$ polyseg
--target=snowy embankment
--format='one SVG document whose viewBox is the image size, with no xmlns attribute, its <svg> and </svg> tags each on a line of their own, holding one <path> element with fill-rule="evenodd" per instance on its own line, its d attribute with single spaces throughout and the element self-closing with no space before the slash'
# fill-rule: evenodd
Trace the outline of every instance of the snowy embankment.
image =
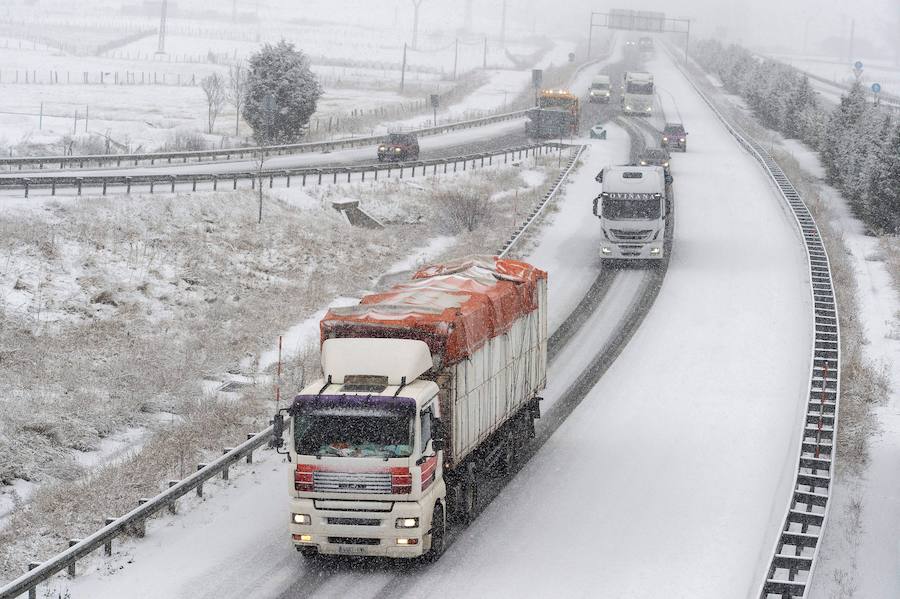
<svg viewBox="0 0 900 599">
<path fill-rule="evenodd" d="M 278 456 L 266 451 L 250 471 L 238 467 L 232 474 L 232 482 L 206 490 L 204 505 L 185 509 L 183 515 L 173 518 L 168 516 L 148 522 L 147 539 L 127 542 L 118 548 L 112 560 L 99 556 L 85 561 L 83 575 L 72 581 L 54 583 L 54 588 L 70 590 L 72 599 L 118 597 L 140 587 L 145 599 L 181 597 L 277 597 L 308 570 L 291 547 L 284 520 L 288 496 L 286 467 Z M 628 160 L 629 139 L 623 130 L 610 126 L 610 140 L 595 143 L 583 157 L 584 163 L 568 185 L 566 192 L 541 228 L 538 243 L 524 258 L 550 270 L 550 323 L 553 330 L 568 314 L 600 272 L 596 254 L 598 230 L 594 219 L 584 217 L 597 186 L 592 178 L 603 165 Z M 351 574 L 332 581 L 326 587 L 341 587 L 345 597 L 348 584 L 362 596 L 373 594 L 391 576 L 384 573 L 362 573 L 358 577 Z M 409 267 L 408 260 L 387 270 Z M 179 567 L 189 559 L 190 572 Z M 576 360 L 575 353 L 559 360 Z M 612 314 L 606 320 L 617 321 Z"/>
<path fill-rule="evenodd" d="M 423 574 L 406 596 L 420 596 L 430 588 L 448 589 L 447 596 L 590 597 L 745 597 L 755 593 L 788 496 L 795 459 L 812 342 L 811 311 L 805 259 L 795 225 L 755 162 L 745 154 L 667 60 L 657 60 L 648 65 L 660 87 L 670 90 L 691 133 L 691 152 L 672 157 L 677 209 L 672 259 L 661 292 L 639 330 L 606 375 L 534 458 L 453 545 L 442 560 Z"/>
<path fill-rule="evenodd" d="M 894 285 L 879 238 L 870 234 L 865 225 L 854 216 L 847 202 L 837 190 L 824 183 L 825 173 L 817 153 L 795 140 L 782 140 L 782 145 L 798 163 L 808 177 L 816 181 L 820 197 L 831 212 L 833 226 L 841 235 L 856 282 L 856 299 L 859 309 L 858 318 L 867 342 L 862 349 L 864 357 L 886 377 L 890 387 L 887 396 L 869 398 L 876 404 L 872 411 L 878 426 L 877 434 L 869 440 L 868 463 L 861 480 L 839 476 L 834 489 L 831 524 L 825 534 L 818 567 L 811 588 L 811 597 L 824 597 L 841 584 L 853 589 L 859 597 L 899 597 L 900 592 L 900 452 L 900 363 L 900 292 Z M 850 506 L 861 499 L 861 514 Z M 839 450 L 836 461 L 842 461 Z M 841 580 L 841 572 L 848 577 Z"/>
</svg>

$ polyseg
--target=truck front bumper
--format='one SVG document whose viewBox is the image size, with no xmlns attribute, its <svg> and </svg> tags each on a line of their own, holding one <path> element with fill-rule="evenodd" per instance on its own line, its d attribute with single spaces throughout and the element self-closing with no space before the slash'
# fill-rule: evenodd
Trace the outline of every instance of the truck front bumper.
<svg viewBox="0 0 900 599">
<path fill-rule="evenodd" d="M 431 513 L 424 514 L 421 505 L 416 502 L 372 502 L 384 505 L 385 511 L 358 511 L 354 509 L 317 509 L 313 499 L 295 499 L 291 500 L 291 521 L 289 528 L 294 546 L 300 549 L 314 546 L 320 554 L 404 558 L 414 558 L 423 555 L 430 547 L 429 529 Z M 397 519 L 418 518 L 418 526 L 411 528 L 396 528 Z M 295 524 L 294 514 L 308 515 L 310 524 Z"/>
<path fill-rule="evenodd" d="M 601 244 L 600 253 L 601 258 L 606 259 L 662 259 L 664 252 L 662 240 L 648 243 L 618 242 L 612 242 L 604 239 Z"/>
</svg>

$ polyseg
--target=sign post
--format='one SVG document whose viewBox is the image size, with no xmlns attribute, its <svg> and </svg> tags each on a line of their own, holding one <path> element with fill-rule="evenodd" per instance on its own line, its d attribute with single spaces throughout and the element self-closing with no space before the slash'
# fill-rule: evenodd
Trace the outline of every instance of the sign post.
<svg viewBox="0 0 900 599">
<path fill-rule="evenodd" d="M 436 128 L 438 126 L 436 113 L 440 103 L 440 96 L 437 94 L 430 94 L 430 102 L 433 109 L 434 118 L 433 120 L 433 124 Z"/>
<path fill-rule="evenodd" d="M 855 78 L 859 80 L 863 71 L 863 63 L 860 61 L 856 61 L 853 66 L 853 70 Z"/>
<path fill-rule="evenodd" d="M 881 85 L 878 83 L 872 83 L 871 89 L 874 95 L 874 105 L 877 106 L 880 104 L 880 99 Z"/>
</svg>

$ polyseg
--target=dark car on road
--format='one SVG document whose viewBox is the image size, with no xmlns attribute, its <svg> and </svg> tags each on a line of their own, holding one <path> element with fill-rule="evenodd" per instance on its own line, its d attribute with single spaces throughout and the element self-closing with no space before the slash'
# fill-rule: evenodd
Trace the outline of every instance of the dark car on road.
<svg viewBox="0 0 900 599">
<path fill-rule="evenodd" d="M 411 133 L 391 133 L 386 141 L 378 146 L 378 161 L 401 161 L 418 160 L 419 154 L 419 146 L 416 135 Z"/>
<path fill-rule="evenodd" d="M 671 178 L 670 167 L 670 154 L 665 148 L 647 148 L 638 156 L 638 164 L 641 166 L 663 166 L 667 180 Z"/>
<path fill-rule="evenodd" d="M 661 146 L 664 148 L 686 151 L 686 139 L 687 133 L 681 123 L 666 123 L 661 138 Z"/>
</svg>

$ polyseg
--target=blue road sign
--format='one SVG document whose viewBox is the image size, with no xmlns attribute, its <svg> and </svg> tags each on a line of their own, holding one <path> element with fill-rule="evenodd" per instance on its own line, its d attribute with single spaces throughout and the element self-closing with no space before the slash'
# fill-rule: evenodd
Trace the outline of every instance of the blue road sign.
<svg viewBox="0 0 900 599">
<path fill-rule="evenodd" d="M 863 68 L 863 63 L 860 61 L 856 61 L 854 64 L 854 68 L 857 70 L 862 70 Z"/>
<path fill-rule="evenodd" d="M 881 85 L 878 83 L 873 83 L 871 87 L 872 91 L 875 93 L 880 93 L 881 89 Z"/>
</svg>

